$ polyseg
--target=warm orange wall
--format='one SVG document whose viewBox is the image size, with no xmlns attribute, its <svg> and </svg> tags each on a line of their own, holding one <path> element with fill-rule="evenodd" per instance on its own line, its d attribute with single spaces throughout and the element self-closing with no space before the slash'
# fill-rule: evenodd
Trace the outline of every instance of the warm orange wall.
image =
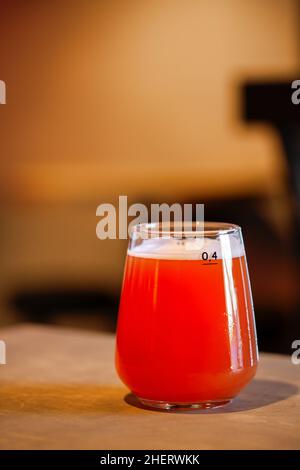
<svg viewBox="0 0 300 470">
<path fill-rule="evenodd" d="M 74 1 L 8 2 L 1 15 L 0 78 L 7 81 L 7 105 L 0 109 L 1 160 L 4 166 L 0 182 L 2 195 L 7 200 L 63 201 L 108 199 L 124 193 L 133 197 L 157 195 L 166 196 L 178 193 L 195 193 L 267 191 L 281 182 L 282 168 L 279 145 L 271 131 L 262 127 L 247 128 L 238 121 L 237 85 L 245 79 L 259 77 L 288 77 L 296 73 L 298 61 L 296 0 L 209 0 L 95 1 Z"/>
</svg>

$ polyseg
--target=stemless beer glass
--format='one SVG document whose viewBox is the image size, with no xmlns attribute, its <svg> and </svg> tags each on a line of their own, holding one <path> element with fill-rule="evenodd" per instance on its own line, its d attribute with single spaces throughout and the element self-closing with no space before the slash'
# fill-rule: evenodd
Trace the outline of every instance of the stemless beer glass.
<svg viewBox="0 0 300 470">
<path fill-rule="evenodd" d="M 175 222 L 166 227 L 164 223 L 138 225 L 133 228 L 129 244 L 119 311 L 116 346 L 116 368 L 121 379 L 143 405 L 153 408 L 172 409 L 211 408 L 229 403 L 255 375 L 258 359 L 255 324 L 252 298 L 241 228 L 234 224 L 205 222 L 198 231 L 195 223 L 190 223 L 189 229 L 179 230 Z"/>
</svg>

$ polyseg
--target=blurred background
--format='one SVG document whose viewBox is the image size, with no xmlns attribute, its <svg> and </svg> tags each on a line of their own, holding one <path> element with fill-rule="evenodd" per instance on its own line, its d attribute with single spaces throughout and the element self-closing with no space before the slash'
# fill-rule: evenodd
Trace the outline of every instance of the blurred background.
<svg viewBox="0 0 300 470">
<path fill-rule="evenodd" d="M 205 219 L 242 224 L 254 297 L 260 350 L 290 353 L 291 342 L 300 336 L 299 185 L 300 132 L 298 125 L 299 109 L 290 102 L 291 81 L 300 78 L 300 2 L 296 0 L 133 0 L 2 1 L 1 5 L 0 78 L 7 83 L 7 104 L 0 107 L 1 172 L 0 177 L 0 277 L 0 326 L 27 321 L 57 324 L 89 329 L 114 331 L 127 242 L 122 240 L 101 241 L 96 238 L 96 207 L 103 202 L 117 203 L 119 195 L 128 195 L 128 202 L 183 202 L 205 203 Z"/>
</svg>

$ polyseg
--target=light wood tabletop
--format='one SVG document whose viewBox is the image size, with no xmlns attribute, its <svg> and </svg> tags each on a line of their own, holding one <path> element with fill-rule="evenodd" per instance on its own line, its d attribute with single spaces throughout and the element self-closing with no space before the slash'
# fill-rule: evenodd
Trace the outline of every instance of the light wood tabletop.
<svg viewBox="0 0 300 470">
<path fill-rule="evenodd" d="M 226 407 L 208 411 L 176 412 L 149 411 L 138 407 L 134 399 L 119 380 L 114 369 L 114 335 L 105 333 L 94 333 L 48 326 L 22 325 L 0 330 L 0 339 L 6 341 L 7 365 L 0 365 L 0 420 L 1 426 L 0 449 L 300 449 L 300 365 L 293 365 L 289 356 L 262 354 L 256 378 L 233 403 Z"/>
</svg>

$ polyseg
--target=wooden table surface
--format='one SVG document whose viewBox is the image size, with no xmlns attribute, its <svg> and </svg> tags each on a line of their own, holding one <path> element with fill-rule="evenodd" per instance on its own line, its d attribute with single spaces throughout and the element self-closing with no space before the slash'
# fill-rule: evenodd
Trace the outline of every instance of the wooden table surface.
<svg viewBox="0 0 300 470">
<path fill-rule="evenodd" d="M 300 367 L 291 363 L 290 357 L 262 354 L 259 368 L 256 378 L 234 402 L 226 407 L 210 411 L 168 412 L 150 411 L 137 407 L 135 401 L 118 379 L 114 369 L 114 336 L 106 333 L 93 333 L 47 326 L 22 325 L 0 330 L 0 339 L 6 340 L 7 364 L 0 366 L 1 385 L 0 390 L 0 449 L 300 449 Z"/>
</svg>

